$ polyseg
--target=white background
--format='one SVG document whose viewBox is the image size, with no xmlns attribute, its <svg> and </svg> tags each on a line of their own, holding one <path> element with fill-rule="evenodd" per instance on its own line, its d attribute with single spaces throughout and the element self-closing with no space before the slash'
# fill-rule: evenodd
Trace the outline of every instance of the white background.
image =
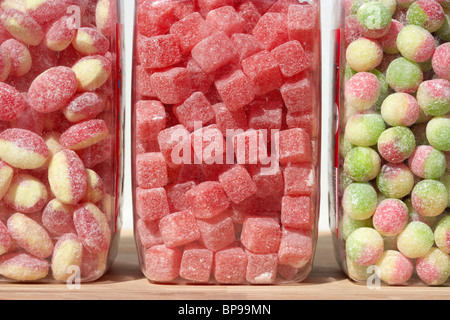
<svg viewBox="0 0 450 320">
<path fill-rule="evenodd" d="M 331 108 L 331 85 L 330 72 L 333 65 L 331 61 L 333 49 L 333 44 L 331 40 L 331 33 L 335 12 L 332 4 L 338 1 L 334 0 L 322 0 L 322 70 L 323 74 L 322 99 L 322 161 L 321 167 L 322 171 L 321 188 L 321 211 L 319 225 L 320 230 L 329 230 L 328 215 L 328 169 L 331 164 L 331 159 L 329 159 L 329 145 Z M 130 117 L 131 111 L 131 89 L 132 59 L 134 16 L 134 1 L 130 0 L 124 0 L 123 16 L 124 28 L 124 38 L 125 56 L 124 67 L 125 87 L 124 98 L 126 111 L 125 154 L 125 171 L 124 200 L 122 213 L 123 225 L 124 230 L 133 228 L 133 207 L 131 197 L 131 155 L 130 151 L 131 139 L 131 121 Z"/>
</svg>

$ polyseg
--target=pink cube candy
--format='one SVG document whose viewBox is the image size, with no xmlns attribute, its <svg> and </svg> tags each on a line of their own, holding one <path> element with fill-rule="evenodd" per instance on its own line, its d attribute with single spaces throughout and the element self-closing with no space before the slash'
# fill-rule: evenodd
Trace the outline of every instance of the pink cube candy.
<svg viewBox="0 0 450 320">
<path fill-rule="evenodd" d="M 228 36 L 223 32 L 217 32 L 204 39 L 193 48 L 191 54 L 194 59 L 203 70 L 207 73 L 211 73 L 226 65 L 234 59 L 237 55 L 237 53 L 232 42 Z"/>
<path fill-rule="evenodd" d="M 269 12 L 264 14 L 253 29 L 253 34 L 258 41 L 263 44 L 266 50 L 271 50 L 280 45 L 288 41 L 289 37 L 288 38 L 287 16 L 281 13 L 273 13 Z"/>
<path fill-rule="evenodd" d="M 187 16 L 183 19 L 173 24 L 170 28 L 170 33 L 174 35 L 179 39 L 179 43 L 182 51 L 185 54 L 189 53 L 199 42 L 207 37 L 211 35 L 211 29 L 200 14 L 198 12 L 194 12 Z"/>
<path fill-rule="evenodd" d="M 283 118 L 283 101 L 280 94 L 279 94 L 278 90 L 274 90 L 266 95 L 259 97 L 252 102 L 249 106 L 249 115 L 248 124 L 250 128 L 255 129 L 264 129 L 268 130 L 275 129 L 279 130 L 282 128 Z M 272 138 L 271 137 L 271 132 L 268 132 L 268 139 Z"/>
<path fill-rule="evenodd" d="M 277 62 L 271 53 L 267 51 L 261 51 L 247 58 L 242 61 L 242 65 L 243 71 L 247 77 L 251 79 L 255 85 L 256 95 L 262 95 L 280 87 L 283 82 L 282 75 Z"/>
<path fill-rule="evenodd" d="M 314 31 L 316 27 L 318 10 L 316 5 L 291 5 L 288 10 L 287 21 L 287 27 L 290 40 L 298 40 L 302 45 L 306 48 L 311 45 L 313 41 Z"/>
<path fill-rule="evenodd" d="M 271 284 L 275 283 L 277 272 L 278 258 L 277 254 L 255 254 L 247 250 L 246 252 L 248 260 L 246 279 L 249 283 L 256 284 Z"/>
<path fill-rule="evenodd" d="M 191 141 L 194 152 L 196 163 L 200 163 L 208 165 L 217 164 L 224 164 L 225 141 L 222 133 L 219 126 L 214 124 L 207 127 L 199 129 L 195 131 L 191 134 Z"/>
<path fill-rule="evenodd" d="M 137 101 L 136 108 L 136 134 L 138 139 L 143 141 L 148 140 L 156 140 L 160 132 L 165 129 L 166 123 L 166 112 L 163 104 L 156 100 Z"/>
<path fill-rule="evenodd" d="M 315 183 L 315 171 L 313 166 L 309 164 L 293 164 L 289 163 L 284 170 L 284 177 L 285 187 L 284 194 L 291 196 L 311 196 L 312 194 Z"/>
<path fill-rule="evenodd" d="M 231 39 L 238 53 L 239 61 L 240 62 L 249 57 L 263 50 L 264 49 L 262 45 L 254 36 L 250 34 L 240 33 L 236 33 L 232 35 Z"/>
<path fill-rule="evenodd" d="M 162 236 L 159 230 L 159 221 L 149 221 L 147 222 L 139 218 L 136 225 L 138 238 L 141 244 L 146 248 L 150 248 L 156 245 L 163 244 Z"/>
<path fill-rule="evenodd" d="M 284 265 L 290 266 L 297 269 L 304 268 L 311 259 L 313 251 L 312 239 L 311 235 L 311 231 L 306 231 L 289 228 L 283 228 L 282 233 L 281 241 L 278 253 L 279 264 Z"/>
<path fill-rule="evenodd" d="M 247 118 L 246 113 L 244 108 L 242 108 L 232 111 L 226 107 L 224 103 L 220 102 L 212 106 L 215 113 L 216 124 L 218 125 L 222 133 L 226 137 L 234 135 L 235 130 L 240 129 L 247 130 L 248 125 L 247 124 Z"/>
<path fill-rule="evenodd" d="M 173 111 L 179 122 L 185 126 L 189 131 L 193 131 L 195 127 L 195 122 L 198 122 L 200 126 L 209 122 L 214 119 L 215 114 L 209 101 L 202 92 L 195 92 L 181 104 L 177 105 L 173 107 Z"/>
<path fill-rule="evenodd" d="M 270 217 L 250 216 L 244 220 L 241 237 L 241 241 L 245 248 L 253 253 L 260 254 L 274 253 L 278 252 L 281 236 L 281 231 L 280 224 L 274 219 Z"/>
<path fill-rule="evenodd" d="M 198 219 L 197 222 L 201 235 L 200 242 L 208 249 L 215 252 L 224 248 L 231 244 L 235 241 L 235 232 L 233 220 L 225 213 L 223 213 L 210 219 Z"/>
<path fill-rule="evenodd" d="M 286 117 L 286 121 L 287 127 L 291 129 L 294 128 L 301 128 L 305 130 L 310 136 L 311 137 L 317 137 L 317 136 L 319 129 L 317 125 L 315 125 L 314 116 L 313 112 L 304 114 L 303 113 L 299 113 L 287 112 Z"/>
<path fill-rule="evenodd" d="M 282 172 L 279 167 L 277 163 L 270 166 L 250 166 L 249 171 L 257 187 L 256 195 L 261 198 L 262 197 L 268 196 L 281 193 L 284 189 L 284 182 Z"/>
<path fill-rule="evenodd" d="M 258 130 L 250 129 L 244 132 L 236 134 L 233 138 L 233 145 L 237 163 L 240 164 L 258 164 L 264 162 L 267 158 L 268 154 L 267 149 L 267 139 L 262 130 Z"/>
<path fill-rule="evenodd" d="M 313 85 L 311 77 L 308 75 L 304 76 L 300 75 L 300 78 L 290 79 L 282 86 L 280 90 L 287 109 L 289 112 L 296 113 L 301 113 L 303 114 L 312 112 L 315 99 L 315 89 Z"/>
<path fill-rule="evenodd" d="M 183 125 L 179 124 L 161 131 L 158 136 L 158 142 L 160 150 L 163 155 L 166 162 L 169 167 L 176 167 L 183 164 L 176 160 L 181 160 L 185 159 L 183 151 L 186 150 L 186 146 L 190 146 L 190 133 Z M 191 161 L 191 155 L 187 155 L 187 160 Z M 175 160 L 178 163 L 174 163 Z"/>
<path fill-rule="evenodd" d="M 212 181 L 208 181 L 200 184 L 196 186 L 190 190 L 186 193 L 186 197 L 191 209 L 197 218 L 205 219 L 209 219 L 213 217 L 218 215 L 223 212 L 227 209 L 229 205 L 229 201 L 220 183 Z"/>
<path fill-rule="evenodd" d="M 282 131 L 275 134 L 277 155 L 278 155 L 280 164 L 297 163 L 310 163 L 312 160 L 312 145 L 311 140 L 309 136 L 306 131 L 300 128 L 291 129 Z"/>
<path fill-rule="evenodd" d="M 234 4 L 233 0 L 198 0 L 198 6 L 201 14 L 205 17 L 207 16 L 208 12 L 209 12 L 220 7 L 227 6 L 231 6 Z"/>
<path fill-rule="evenodd" d="M 167 168 L 164 157 L 161 153 L 148 153 L 137 155 L 136 160 L 136 180 L 139 187 L 147 189 L 161 187 L 165 187 L 168 183 L 168 179 Z"/>
<path fill-rule="evenodd" d="M 237 165 L 232 168 L 219 176 L 219 180 L 220 184 L 228 197 L 233 203 L 237 204 L 257 193 L 257 187 L 250 175 L 243 165 Z"/>
<path fill-rule="evenodd" d="M 255 94 L 255 89 L 250 79 L 246 76 L 242 70 L 237 70 L 215 81 L 215 85 L 220 96 L 225 104 L 229 110 L 233 111 L 241 108 L 253 101 Z"/>
<path fill-rule="evenodd" d="M 238 6 L 237 11 L 240 16 L 244 19 L 246 23 L 244 28 L 244 32 L 247 33 L 251 33 L 251 32 L 261 17 L 261 15 L 256 6 L 249 0 L 243 2 Z"/>
<path fill-rule="evenodd" d="M 144 66 L 140 65 L 136 67 L 136 93 L 139 95 L 147 97 L 154 97 L 155 95 L 151 86 L 151 76 L 154 72 L 152 70 L 146 69 Z"/>
<path fill-rule="evenodd" d="M 284 227 L 288 227 L 298 229 L 307 230 L 311 230 L 314 222 L 313 219 L 313 206 L 312 202 L 311 197 L 304 196 L 296 197 L 285 196 L 282 200 L 281 222 Z"/>
<path fill-rule="evenodd" d="M 299 41 L 293 40 L 280 45 L 271 51 L 271 52 L 277 61 L 283 76 L 287 77 L 291 77 L 309 68 L 310 65 L 304 50 Z"/>
<path fill-rule="evenodd" d="M 247 266 L 248 262 L 247 257 L 243 249 L 238 247 L 232 247 L 221 250 L 215 253 L 214 266 L 214 275 L 215 279 L 218 283 L 225 284 L 239 284 L 245 282 L 246 278 L 246 274 Z"/>
<path fill-rule="evenodd" d="M 167 247 L 172 248 L 181 246 L 195 241 L 200 238 L 200 233 L 194 214 L 190 211 L 183 211 L 181 212 L 173 213 L 162 218 L 159 223 L 160 231 L 164 242 Z"/>
<path fill-rule="evenodd" d="M 164 245 L 156 245 L 147 250 L 145 254 L 145 273 L 146 277 L 152 281 L 163 282 L 169 282 L 175 280 L 179 275 L 180 268 L 182 257 L 182 252 L 177 248 L 169 248 Z"/>
<path fill-rule="evenodd" d="M 200 91 L 206 94 L 210 88 L 214 81 L 214 75 L 205 73 L 194 59 L 190 58 L 188 62 L 186 67 L 188 71 L 191 82 L 192 92 L 196 92 Z"/>
<path fill-rule="evenodd" d="M 207 14 L 206 18 L 206 22 L 211 28 L 219 31 L 223 31 L 226 35 L 230 36 L 235 33 L 239 33 L 243 31 L 246 25 L 245 21 L 236 11 L 233 6 L 222 6 L 222 7 L 212 10 Z"/>
<path fill-rule="evenodd" d="M 169 206 L 166 192 L 164 188 L 158 188 L 148 189 L 136 188 L 136 211 L 139 217 L 145 221 L 151 221 L 161 219 L 169 214 Z"/>
<path fill-rule="evenodd" d="M 175 212 L 184 211 L 189 209 L 189 203 L 187 202 L 186 193 L 197 185 L 194 181 L 189 181 L 184 183 L 172 184 L 166 188 L 168 201 L 169 203 L 169 208 L 171 212 Z"/>
<path fill-rule="evenodd" d="M 171 66 L 181 61 L 182 55 L 178 39 L 175 35 L 170 34 L 166 35 L 155 36 L 148 38 L 141 37 L 138 42 L 137 49 L 140 63 L 146 68 L 163 68 Z"/>
<path fill-rule="evenodd" d="M 147 37 L 158 35 L 163 35 L 168 31 L 170 27 L 176 20 L 175 12 L 173 2 L 169 1 L 141 1 L 141 3 L 137 9 L 137 28 L 139 33 Z"/>
<path fill-rule="evenodd" d="M 188 70 L 185 68 L 176 67 L 165 71 L 157 72 L 151 75 L 151 86 L 154 93 L 162 103 L 167 104 L 175 104 L 180 103 L 187 99 L 191 93 L 191 82 Z"/>
<path fill-rule="evenodd" d="M 193 243 L 186 245 L 186 246 L 183 252 L 181 263 L 180 272 L 180 276 L 185 279 L 193 281 L 197 283 L 201 283 L 208 282 L 210 278 L 211 273 L 213 264 L 214 253 L 211 251 L 196 243 Z"/>
</svg>

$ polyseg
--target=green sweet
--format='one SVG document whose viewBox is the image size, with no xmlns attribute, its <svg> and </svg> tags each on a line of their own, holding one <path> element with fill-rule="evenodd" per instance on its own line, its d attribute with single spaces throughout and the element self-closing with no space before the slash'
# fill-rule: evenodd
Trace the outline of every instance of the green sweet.
<svg viewBox="0 0 450 320">
<path fill-rule="evenodd" d="M 356 220 L 347 215 L 344 214 L 341 220 L 340 221 L 340 226 L 339 230 L 341 231 L 341 235 L 344 240 L 347 240 L 350 235 L 356 230 L 360 228 L 366 227 L 369 228 L 373 228 L 373 226 L 372 219 L 360 220 Z"/>
<path fill-rule="evenodd" d="M 450 254 L 450 244 L 447 239 L 447 238 L 450 233 L 450 216 L 446 216 L 440 220 L 437 224 L 434 232 L 435 242 L 438 247 L 444 252 L 448 254 Z"/>
<path fill-rule="evenodd" d="M 411 130 L 407 127 L 401 126 L 396 126 L 388 129 L 383 132 L 380 137 L 378 141 L 378 149 L 382 157 L 386 160 L 392 163 L 398 163 L 402 162 L 410 157 L 414 150 L 416 146 L 415 137 Z"/>
<path fill-rule="evenodd" d="M 403 163 L 394 164 L 392 163 L 388 163 L 383 165 L 378 176 L 376 181 L 378 189 L 388 198 L 393 198 L 400 199 L 406 196 L 410 193 L 414 186 L 414 175 L 410 169 Z"/>
<path fill-rule="evenodd" d="M 419 65 L 415 62 L 402 57 L 403 58 L 398 58 L 392 61 L 388 67 L 386 74 L 386 78 L 389 85 L 394 91 L 399 92 L 412 93 L 416 92 L 421 83 L 423 79 L 423 74 L 421 69 Z"/>
<path fill-rule="evenodd" d="M 450 151 L 450 117 L 436 117 L 429 121 L 426 131 L 427 138 L 431 146 L 439 150 L 444 151 Z"/>
<path fill-rule="evenodd" d="M 397 245 L 400 252 L 407 257 L 412 259 L 422 257 L 430 250 L 434 243 L 434 235 L 432 230 L 429 226 L 421 222 L 415 221 L 408 224 L 405 228 L 398 236 L 397 241 Z"/>
<path fill-rule="evenodd" d="M 431 217 L 437 216 L 444 212 L 448 204 L 448 191 L 444 184 L 436 180 L 427 179 L 423 180 L 416 184 L 412 191 L 411 196 L 412 204 L 415 210 L 420 214 L 424 216 Z"/>
<path fill-rule="evenodd" d="M 357 13 L 357 17 L 362 26 L 369 30 L 379 30 L 387 28 L 390 24 L 392 19 L 391 14 L 388 8 L 384 4 L 377 2 L 370 2 L 363 5 L 358 9 Z"/>
<path fill-rule="evenodd" d="M 439 181 L 443 183 L 447 189 L 448 193 L 448 198 L 449 198 L 448 202 L 447 207 L 450 208 L 450 171 L 446 171 L 448 172 L 445 172 L 439 180 Z"/>
<path fill-rule="evenodd" d="M 356 220 L 365 220 L 370 218 L 374 214 L 377 207 L 378 201 L 377 193 L 373 187 L 369 184 L 363 183 L 351 183 L 346 189 L 343 196 L 342 203 L 343 208 L 345 214 L 347 214 L 352 218 Z"/>
<path fill-rule="evenodd" d="M 437 14 L 429 15 L 427 13 L 422 6 L 421 1 L 412 3 L 407 12 L 407 18 L 408 24 L 420 26 L 426 29 L 430 32 L 434 32 L 438 30 L 443 25 L 444 19 Z M 436 3 L 436 8 L 428 8 L 428 10 L 432 9 L 431 10 L 436 13 L 436 9 L 437 10 L 443 11 L 442 7 Z"/>
<path fill-rule="evenodd" d="M 345 131 L 345 138 L 351 143 L 356 146 L 363 147 L 367 147 L 371 146 L 376 145 L 381 134 L 385 131 L 386 127 L 384 120 L 380 114 L 372 113 L 356 113 L 348 120 Z"/>
<path fill-rule="evenodd" d="M 348 176 L 354 180 L 360 182 L 366 182 L 371 180 L 375 178 L 378 174 L 381 167 L 381 161 L 380 157 L 376 151 L 368 147 L 358 147 L 351 150 L 347 155 L 344 162 L 344 169 Z"/>
</svg>

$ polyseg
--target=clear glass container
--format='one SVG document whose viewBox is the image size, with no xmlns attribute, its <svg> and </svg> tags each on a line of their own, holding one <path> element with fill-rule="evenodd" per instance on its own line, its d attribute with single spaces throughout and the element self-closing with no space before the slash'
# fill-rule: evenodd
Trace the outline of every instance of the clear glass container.
<svg viewBox="0 0 450 320">
<path fill-rule="evenodd" d="M 121 8 L 118 0 L 50 0 L 34 2 L 19 0 L 11 1 L 0 1 L 0 73 L 0 281 L 78 283 L 94 281 L 104 275 L 116 256 L 121 225 L 121 209 L 123 182 L 123 118 L 121 78 L 122 49 L 121 44 Z"/>
<path fill-rule="evenodd" d="M 319 183 L 321 104 L 320 2 L 258 0 L 244 1 L 149 1 L 136 1 L 136 14 L 133 85 L 132 148 L 135 237 L 142 271 L 150 281 L 158 283 L 254 284 L 273 284 L 303 281 L 311 270 L 316 245 L 320 187 Z"/>
<path fill-rule="evenodd" d="M 330 167 L 330 220 L 337 260 L 344 271 L 355 281 L 371 283 L 376 281 L 390 285 L 414 285 L 422 283 L 432 286 L 449 284 L 450 267 L 449 224 L 449 148 L 450 127 L 448 117 L 450 109 L 450 78 L 448 72 L 449 50 L 448 23 L 450 11 L 445 1 L 383 1 L 371 2 L 345 1 L 333 3 L 337 6 L 333 34 L 336 40 L 334 90 L 332 130 L 332 147 L 330 157 L 333 161 Z"/>
</svg>

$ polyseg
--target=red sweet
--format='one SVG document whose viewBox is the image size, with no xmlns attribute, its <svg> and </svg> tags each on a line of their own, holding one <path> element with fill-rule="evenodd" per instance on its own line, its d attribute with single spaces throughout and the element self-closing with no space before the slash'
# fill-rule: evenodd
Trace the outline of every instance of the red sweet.
<svg viewBox="0 0 450 320">
<path fill-rule="evenodd" d="M 42 213 L 42 222 L 44 227 L 52 234 L 59 236 L 61 236 L 67 233 L 76 233 L 75 226 L 73 220 L 73 214 L 75 210 L 75 207 L 71 205 L 67 205 L 62 203 L 57 199 L 53 199 L 47 204 Z"/>
<path fill-rule="evenodd" d="M 74 122 L 78 122 L 92 119 L 98 116 L 105 109 L 106 105 L 105 98 L 101 95 L 97 93 L 91 92 L 86 92 L 74 96 L 66 107 L 62 110 L 65 116 L 69 121 Z"/>
<path fill-rule="evenodd" d="M 297 229 L 307 230 L 311 230 L 314 222 L 313 219 L 313 209 L 312 198 L 303 196 L 297 197 L 284 196 L 282 200 L 281 218 L 281 222 L 283 226 Z"/>
<path fill-rule="evenodd" d="M 181 212 L 173 213 L 162 218 L 159 223 L 160 230 L 165 246 L 169 248 L 173 248 L 177 247 L 182 246 L 195 241 L 200 238 L 200 233 L 194 214 L 190 211 L 183 211 Z"/>
<path fill-rule="evenodd" d="M 298 269 L 302 268 L 311 260 L 313 248 L 312 250 L 313 243 L 312 245 L 311 231 L 304 231 L 288 228 L 283 228 L 281 240 L 279 249 L 278 254 L 279 264 L 283 265 L 287 265 Z"/>
<path fill-rule="evenodd" d="M 161 219 L 169 214 L 169 206 L 166 192 L 164 188 L 160 188 L 146 189 L 138 188 L 136 191 L 136 211 L 139 217 L 144 221 L 152 221 Z"/>
<path fill-rule="evenodd" d="M 11 62 L 11 68 L 9 74 L 13 76 L 20 77 L 25 75 L 31 70 L 32 66 L 32 58 L 29 49 L 25 45 L 18 41 L 14 39 L 9 39 L 1 44 L 1 48 L 7 52 L 10 58 Z"/>
<path fill-rule="evenodd" d="M 54 51 L 60 52 L 66 49 L 72 42 L 77 32 L 75 26 L 71 22 L 70 18 L 65 16 L 54 22 L 46 32 L 45 37 L 45 43 L 48 48 Z"/>
<path fill-rule="evenodd" d="M 312 149 L 311 140 L 309 136 L 306 131 L 300 128 L 296 128 L 283 131 L 276 134 L 278 141 L 276 146 L 278 153 L 280 163 L 285 164 L 290 163 L 300 163 L 311 162 Z"/>
<path fill-rule="evenodd" d="M 206 248 L 214 252 L 222 249 L 233 243 L 235 240 L 235 230 L 233 221 L 225 212 L 210 219 L 197 219 L 197 224 L 201 234 L 200 241 Z"/>
<path fill-rule="evenodd" d="M 191 93 L 191 84 L 188 70 L 185 68 L 176 67 L 166 71 L 156 72 L 151 75 L 150 81 L 153 92 L 159 99 L 162 102 L 166 104 L 175 104 L 180 103 L 187 99 Z"/>
<path fill-rule="evenodd" d="M 223 188 L 220 183 L 211 181 L 207 181 L 200 184 L 189 190 L 186 194 L 186 199 L 189 204 L 190 208 L 193 212 L 197 218 L 207 219 L 216 216 L 221 213 L 227 209 L 229 205 L 229 201 L 225 192 Z"/>
<path fill-rule="evenodd" d="M 206 124 L 214 118 L 214 111 L 209 101 L 202 92 L 195 92 L 181 104 L 174 106 L 173 111 L 179 122 L 185 126 L 189 131 L 193 131 L 195 127 L 195 123 L 197 122 L 199 126 Z"/>
<path fill-rule="evenodd" d="M 23 96 L 13 87 L 5 83 L 0 82 L 0 120 L 5 121 L 11 121 L 17 119 L 18 116 L 26 110 L 27 104 Z"/>
<path fill-rule="evenodd" d="M 283 76 L 287 77 L 291 77 L 309 68 L 309 62 L 302 46 L 299 41 L 294 40 L 285 43 L 275 48 L 271 52 L 277 61 Z"/>
<path fill-rule="evenodd" d="M 208 13 L 205 20 L 211 29 L 215 29 L 219 31 L 223 31 L 226 35 L 230 36 L 235 33 L 239 33 L 243 31 L 245 26 L 245 21 L 236 11 L 233 6 L 224 6 L 219 8 L 212 10 Z"/>
<path fill-rule="evenodd" d="M 182 278 L 200 283 L 209 281 L 212 269 L 213 263 L 213 252 L 195 243 L 187 244 L 183 252 L 180 269 L 180 275 Z"/>
<path fill-rule="evenodd" d="M 255 94 L 255 89 L 249 78 L 240 70 L 237 70 L 215 81 L 215 85 L 219 94 L 226 106 L 229 110 L 234 111 L 243 107 L 253 101 Z"/>
<path fill-rule="evenodd" d="M 139 187 L 148 189 L 151 188 L 163 187 L 168 184 L 168 180 L 167 169 L 164 157 L 161 153 L 147 153 L 145 154 L 141 154 L 136 157 L 136 180 Z"/>
<path fill-rule="evenodd" d="M 277 274 L 278 258 L 277 254 L 255 254 L 247 250 L 246 252 L 248 260 L 246 279 L 249 282 L 253 284 L 271 284 L 275 283 L 276 278 Z"/>
<path fill-rule="evenodd" d="M 183 19 L 173 24 L 170 28 L 170 33 L 176 36 L 179 40 L 179 44 L 181 49 L 183 53 L 187 53 L 191 51 L 197 44 L 205 38 L 211 35 L 211 29 L 199 13 L 194 12 Z"/>
<path fill-rule="evenodd" d="M 60 142 L 63 147 L 73 150 L 79 150 L 87 148 L 99 142 L 105 138 L 108 133 L 108 129 L 104 120 L 99 120 L 95 119 L 79 123 L 71 127 L 61 135 Z"/>
<path fill-rule="evenodd" d="M 181 61 L 182 57 L 180 48 L 177 37 L 174 35 L 165 35 L 155 36 L 148 38 L 141 38 L 138 42 L 138 50 L 139 60 L 145 68 L 163 68 L 171 66 Z"/>
<path fill-rule="evenodd" d="M 176 248 L 168 248 L 164 245 L 156 245 L 147 250 L 145 254 L 145 275 L 151 280 L 161 282 L 169 282 L 174 280 L 179 276 L 182 253 L 180 249 Z"/>
<path fill-rule="evenodd" d="M 144 101 L 139 101 L 136 105 L 136 129 L 137 139 L 142 141 L 149 140 L 156 140 L 159 134 L 166 126 L 166 114 L 164 106 L 161 102 L 154 100 L 148 100 Z"/>
<path fill-rule="evenodd" d="M 253 30 L 253 34 L 258 41 L 263 44 L 266 50 L 271 50 L 287 41 L 288 41 L 288 34 L 287 15 L 280 13 L 271 12 L 263 15 L 256 25 Z"/>
<path fill-rule="evenodd" d="M 274 218 L 267 217 L 249 216 L 244 220 L 241 239 L 242 244 L 250 251 L 257 254 L 276 253 L 278 250 L 280 244 L 281 234 L 280 224 Z"/>
<path fill-rule="evenodd" d="M 227 248 L 220 251 L 216 252 L 214 260 L 214 269 L 213 271 L 215 279 L 218 283 L 225 284 L 238 284 L 243 283 L 246 279 L 246 273 L 248 261 L 247 257 L 243 249 L 236 247 L 230 247 L 232 248 Z"/>
<path fill-rule="evenodd" d="M 257 187 L 250 175 L 243 165 L 237 165 L 225 172 L 219 176 L 219 180 L 220 184 L 228 197 L 232 202 L 237 204 L 257 193 Z"/>
</svg>

